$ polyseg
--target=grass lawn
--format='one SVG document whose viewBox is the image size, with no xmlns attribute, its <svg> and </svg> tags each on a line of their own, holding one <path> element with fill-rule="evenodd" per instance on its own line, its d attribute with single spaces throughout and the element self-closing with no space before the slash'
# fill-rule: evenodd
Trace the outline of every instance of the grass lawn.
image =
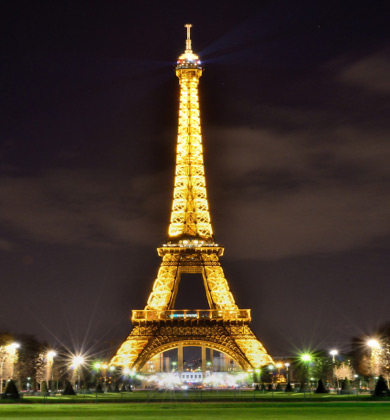
<svg viewBox="0 0 390 420">
<path fill-rule="evenodd" d="M 344 402 L 348 401 L 359 402 L 370 402 L 374 399 L 368 394 L 350 395 L 320 394 L 306 393 L 286 393 L 282 392 L 266 393 L 247 390 L 209 390 L 205 391 L 191 390 L 185 391 L 163 390 L 154 390 L 148 391 L 138 390 L 134 392 L 110 393 L 95 394 L 93 393 L 80 394 L 73 396 L 51 396 L 45 398 L 41 396 L 24 396 L 21 402 L 30 403 L 88 403 L 100 402 L 110 403 L 135 402 L 140 403 L 177 402 L 191 402 L 195 403 L 200 402 L 245 402 L 249 403 L 258 401 L 267 402 Z M 384 397 L 381 401 L 389 401 L 390 397 Z M 7 401 L 5 400 L 0 400 L 0 405 Z"/>
<path fill-rule="evenodd" d="M 83 419 L 96 420 L 100 419 L 109 420 L 145 420 L 177 419 L 182 420 L 192 419 L 207 420 L 224 419 L 245 420 L 258 419 L 273 420 L 352 420 L 382 420 L 390 418 L 390 404 L 385 402 L 363 402 L 293 403 L 288 402 L 278 403 L 247 403 L 238 402 L 234 403 L 155 403 L 151 404 L 139 403 L 105 403 L 95 404 L 91 403 L 79 404 L 6 404 L 0 405 L 0 420 L 17 419 L 79 420 Z"/>
</svg>

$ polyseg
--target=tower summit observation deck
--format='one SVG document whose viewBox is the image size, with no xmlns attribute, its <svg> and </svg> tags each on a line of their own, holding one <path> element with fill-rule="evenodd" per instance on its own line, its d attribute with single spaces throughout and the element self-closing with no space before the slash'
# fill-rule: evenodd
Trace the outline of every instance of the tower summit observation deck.
<svg viewBox="0 0 390 420">
<path fill-rule="evenodd" d="M 251 315 L 249 309 L 239 309 L 230 290 L 219 259 L 225 250 L 214 241 L 208 204 L 205 177 L 200 119 L 198 87 L 203 70 L 199 58 L 192 50 L 190 32 L 191 24 L 186 24 L 187 31 L 186 50 L 177 60 L 176 71 L 180 86 L 180 98 L 175 177 L 172 208 L 167 243 L 157 249 L 162 261 L 144 310 L 133 310 L 132 317 L 133 329 L 128 337 L 111 360 L 111 364 L 139 370 L 149 360 L 158 354 L 171 349 L 178 348 L 179 354 L 179 369 L 183 346 L 201 346 L 203 355 L 206 347 L 226 354 L 233 359 L 245 370 L 249 370 L 273 363 L 272 359 L 250 328 Z M 182 273 L 201 273 L 210 309 L 174 309 Z"/>
</svg>

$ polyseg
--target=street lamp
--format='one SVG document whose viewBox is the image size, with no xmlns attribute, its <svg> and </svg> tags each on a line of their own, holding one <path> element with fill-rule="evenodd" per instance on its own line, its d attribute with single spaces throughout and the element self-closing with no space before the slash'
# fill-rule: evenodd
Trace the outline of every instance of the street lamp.
<svg viewBox="0 0 390 420">
<path fill-rule="evenodd" d="M 335 356 L 338 355 L 339 352 L 337 351 L 339 350 L 333 349 L 332 350 L 331 349 L 329 353 L 332 357 L 332 362 L 335 363 Z"/>
<path fill-rule="evenodd" d="M 308 366 L 309 364 L 312 360 L 312 355 L 308 353 L 303 353 L 300 357 L 301 360 L 304 364 L 304 381 L 305 379 L 304 388 L 304 394 L 306 391 L 306 382 L 308 385 Z"/>
<path fill-rule="evenodd" d="M 79 390 L 80 386 L 80 368 L 83 364 L 85 360 L 83 356 L 79 355 L 75 355 L 72 359 L 72 366 L 74 370 L 74 374 L 77 375 L 77 390 Z"/>
<path fill-rule="evenodd" d="M 289 371 L 290 363 L 286 362 L 288 363 L 285 363 L 284 365 L 286 369 L 286 382 L 288 385 L 289 379 Z"/>
<path fill-rule="evenodd" d="M 50 383 L 49 387 L 50 391 L 53 387 L 54 377 L 53 367 L 54 359 L 57 355 L 57 353 L 53 350 L 51 350 L 47 352 L 46 359 L 47 366 L 46 373 L 46 380 L 48 384 Z"/>
<path fill-rule="evenodd" d="M 271 376 L 271 385 L 272 397 L 273 399 L 274 383 L 274 375 L 273 370 L 274 372 L 274 367 L 273 365 L 269 365 L 268 368 L 270 372 Z"/>
<path fill-rule="evenodd" d="M 375 375 L 380 373 L 379 370 L 379 354 L 381 347 L 380 342 L 375 338 L 371 338 L 367 340 L 367 342 L 368 348 L 369 346 L 371 350 L 370 361 L 370 365 L 372 377 L 372 382 L 373 382 L 372 386 L 374 389 L 375 383 Z"/>
<path fill-rule="evenodd" d="M 333 381 L 333 385 L 337 392 L 338 394 L 338 379 L 336 375 L 335 368 L 335 358 L 339 353 L 337 349 L 333 349 L 329 351 L 329 353 L 332 357 L 332 363 Z"/>
<path fill-rule="evenodd" d="M 283 364 L 279 362 L 277 363 L 275 364 L 277 365 L 275 365 L 278 370 L 278 375 L 280 375 L 280 370 L 283 366 Z"/>
</svg>

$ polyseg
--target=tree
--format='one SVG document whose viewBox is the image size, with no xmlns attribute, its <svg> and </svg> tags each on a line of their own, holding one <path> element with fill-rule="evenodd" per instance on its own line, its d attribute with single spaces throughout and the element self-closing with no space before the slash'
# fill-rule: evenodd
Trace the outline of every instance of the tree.
<svg viewBox="0 0 390 420">
<path fill-rule="evenodd" d="M 342 383 L 341 390 L 341 394 L 350 394 L 352 391 L 351 380 L 350 382 L 349 378 L 345 377 Z"/>
<path fill-rule="evenodd" d="M 41 393 L 42 395 L 46 395 L 50 394 L 48 393 L 48 389 L 47 382 L 46 381 L 42 381 L 41 384 Z"/>
<path fill-rule="evenodd" d="M 19 399 L 20 397 L 19 393 L 16 386 L 15 382 L 12 379 L 8 381 L 4 392 L 2 396 L 3 398 L 12 399 Z"/>
<path fill-rule="evenodd" d="M 327 393 L 330 391 L 326 389 L 321 378 L 320 380 L 319 378 L 318 382 L 317 389 L 316 387 L 315 393 Z"/>
<path fill-rule="evenodd" d="M 354 371 L 351 363 L 350 360 L 346 360 L 338 365 L 335 369 L 334 372 L 335 375 L 338 379 L 347 378 L 350 380 L 354 380 Z"/>
<path fill-rule="evenodd" d="M 360 375 L 368 377 L 376 375 L 383 375 L 388 382 L 390 378 L 390 321 L 381 326 L 375 331 L 370 334 L 370 336 L 376 339 L 379 343 L 379 347 L 371 350 L 367 344 L 367 335 L 356 337 L 352 339 L 352 352 L 354 360 L 354 365 L 355 369 Z"/>
<path fill-rule="evenodd" d="M 13 379 L 14 375 L 14 369 L 16 360 L 17 360 L 15 351 L 9 346 L 15 341 L 12 335 L 5 333 L 0 333 L 0 352 L 1 374 L 1 380 Z"/>
<path fill-rule="evenodd" d="M 43 343 L 40 342 L 31 335 L 21 335 L 15 338 L 20 344 L 20 348 L 18 351 L 18 360 L 16 366 L 17 373 L 20 378 L 25 378 L 29 377 L 33 378 L 32 389 L 37 390 L 37 375 L 40 382 L 43 378 L 40 374 L 43 368 L 44 361 L 42 356 L 47 346 Z"/>
<path fill-rule="evenodd" d="M 317 351 L 313 356 L 313 362 L 310 367 L 310 375 L 318 380 L 320 379 L 324 381 L 331 379 L 333 370 L 333 364 L 332 360 L 329 356 L 329 353 L 326 351 Z"/>
<path fill-rule="evenodd" d="M 388 386 L 383 376 L 381 375 L 380 375 L 376 384 L 374 392 L 374 396 L 385 396 L 390 395 Z"/>
<path fill-rule="evenodd" d="M 63 395 L 76 395 L 76 394 L 71 383 L 68 381 L 66 381 L 66 385 L 64 391 L 63 390 Z"/>
<path fill-rule="evenodd" d="M 390 374 L 390 323 L 383 324 L 378 330 L 378 336 L 380 337 L 381 349 L 379 356 L 379 361 L 381 369 L 381 374 L 389 380 Z"/>
</svg>

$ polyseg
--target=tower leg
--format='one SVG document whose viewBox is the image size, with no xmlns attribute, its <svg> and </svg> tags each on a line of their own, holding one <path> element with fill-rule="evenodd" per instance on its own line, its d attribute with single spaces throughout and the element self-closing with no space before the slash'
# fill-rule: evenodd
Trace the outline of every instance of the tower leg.
<svg viewBox="0 0 390 420">
<path fill-rule="evenodd" d="M 181 344 L 179 344 L 178 349 L 178 372 L 181 373 L 183 372 L 183 345 Z"/>
<path fill-rule="evenodd" d="M 201 349 L 201 357 L 202 371 L 203 379 L 205 379 L 206 373 L 207 358 L 206 357 L 206 348 L 204 344 L 202 344 Z"/>
</svg>

